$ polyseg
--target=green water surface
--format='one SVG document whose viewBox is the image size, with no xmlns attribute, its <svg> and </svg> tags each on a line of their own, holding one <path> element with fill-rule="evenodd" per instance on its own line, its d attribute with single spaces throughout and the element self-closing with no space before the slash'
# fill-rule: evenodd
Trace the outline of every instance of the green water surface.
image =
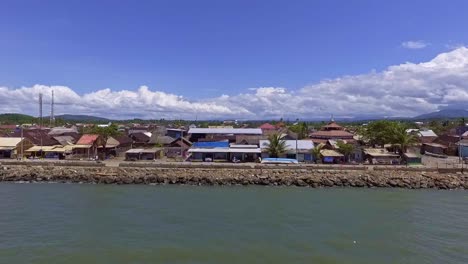
<svg viewBox="0 0 468 264">
<path fill-rule="evenodd" d="M 363 263 L 468 263 L 468 191 L 409 190 L 397 189 L 342 189 L 338 188 L 320 189 L 289 187 L 222 187 L 107 185 L 48 184 L 0 184 L 0 263 Z"/>
</svg>

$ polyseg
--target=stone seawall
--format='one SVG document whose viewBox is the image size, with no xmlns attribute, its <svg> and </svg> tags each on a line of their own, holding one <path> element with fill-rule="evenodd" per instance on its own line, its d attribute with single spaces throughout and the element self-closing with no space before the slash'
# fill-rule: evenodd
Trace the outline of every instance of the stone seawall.
<svg viewBox="0 0 468 264">
<path fill-rule="evenodd" d="M 64 182 L 114 184 L 176 184 L 199 185 L 261 185 L 284 186 L 337 187 L 395 187 L 416 189 L 423 188 L 450 189 L 468 189 L 468 175 L 460 172 L 449 172 L 443 173 L 428 169 L 408 170 L 389 169 L 365 170 L 357 169 L 351 170 L 341 169 L 337 170 L 329 169 L 306 168 L 256 167 L 252 168 L 244 167 L 235 168 L 231 167 L 227 168 L 175 167 L 94 167 L 72 166 L 48 166 L 0 165 L 0 181 L 7 182 Z"/>
</svg>

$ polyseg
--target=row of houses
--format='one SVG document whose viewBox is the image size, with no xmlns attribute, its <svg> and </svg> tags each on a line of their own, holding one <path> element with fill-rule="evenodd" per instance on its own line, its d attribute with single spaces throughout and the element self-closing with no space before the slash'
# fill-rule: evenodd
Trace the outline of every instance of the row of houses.
<svg viewBox="0 0 468 264">
<path fill-rule="evenodd" d="M 185 130 L 181 129 L 167 129 L 163 127 L 153 127 L 151 133 L 147 127 L 140 127 L 121 130 L 118 136 L 108 138 L 104 145 L 104 139 L 97 135 L 79 133 L 76 126 L 67 127 L 39 128 L 34 126 L 27 128 L 16 126 L 3 126 L 3 130 L 0 133 L 0 158 L 43 158 L 66 159 L 95 159 L 102 156 L 109 158 L 119 156 L 125 157 L 125 152 L 131 149 L 134 153 L 140 149 L 142 154 L 139 159 L 153 159 L 160 156 L 156 147 L 163 148 L 163 153 L 165 157 L 169 157 L 184 156 L 192 144 L 184 136 Z M 136 159 L 130 152 L 128 159 Z M 147 155 L 152 152 L 153 154 Z"/>
<path fill-rule="evenodd" d="M 17 128 L 0 138 L 0 158 L 31 157 L 53 158 L 64 159 L 94 159 L 100 155 L 106 155 L 106 158 L 120 156 L 128 160 L 150 160 L 162 158 L 177 158 L 193 161 L 230 161 L 249 162 L 269 157 L 268 150 L 268 136 L 275 133 L 280 134 L 286 145 L 286 151 L 280 157 L 296 159 L 301 162 L 313 162 L 318 157 L 313 157 L 312 152 L 315 146 L 320 146 L 321 161 L 325 163 L 341 163 L 348 160 L 384 164 L 400 163 L 402 159 L 415 160 L 418 156 L 415 151 L 402 157 L 386 148 L 369 148 L 359 137 L 332 120 L 316 131 L 311 131 L 305 139 L 298 139 L 298 134 L 293 132 L 284 125 L 280 123 L 273 125 L 266 123 L 256 128 L 234 128 L 230 126 L 199 128 L 191 125 L 188 129 L 180 128 L 168 128 L 161 126 L 141 126 L 127 128 L 119 127 L 121 135 L 109 138 L 104 149 L 102 139 L 98 135 L 80 134 L 76 127 L 58 127 L 50 129 L 31 128 L 22 131 Z M 438 155 L 449 155 L 453 150 L 460 151 L 462 156 L 468 156 L 468 132 L 458 136 L 445 135 L 441 136 L 436 135 L 433 131 L 424 129 L 413 129 L 406 132 L 418 135 L 421 145 L 420 152 Z M 354 151 L 347 158 L 341 153 L 338 145 L 340 141 L 354 146 Z"/>
<path fill-rule="evenodd" d="M 296 135 L 283 127 L 273 126 L 267 123 L 262 125 L 258 128 L 243 128 L 222 127 L 196 128 L 188 130 L 188 137 L 194 142 L 192 147 L 188 151 L 189 154 L 186 160 L 197 161 L 232 161 L 249 162 L 269 157 L 268 149 L 269 143 L 268 136 L 273 133 L 277 133 L 281 135 L 286 145 L 286 149 L 285 153 L 280 154 L 280 158 L 287 158 L 296 159 L 300 162 L 314 162 L 318 158 L 313 156 L 313 150 L 315 146 L 320 146 L 320 161 L 324 163 L 343 163 L 348 158 L 339 152 L 338 142 L 341 141 L 347 144 L 351 144 L 355 145 L 354 151 L 351 155 L 352 160 L 360 162 L 367 160 L 372 163 L 385 164 L 393 164 L 402 162 L 400 156 L 385 149 L 379 149 L 365 148 L 359 145 L 358 138 L 349 132 L 332 120 L 332 121 L 324 126 L 319 130 L 311 133 L 309 138 L 299 140 Z"/>
</svg>

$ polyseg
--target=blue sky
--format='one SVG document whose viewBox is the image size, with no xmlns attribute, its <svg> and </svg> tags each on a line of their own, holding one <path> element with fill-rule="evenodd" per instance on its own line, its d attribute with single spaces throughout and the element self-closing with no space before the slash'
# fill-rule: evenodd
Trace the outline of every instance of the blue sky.
<svg viewBox="0 0 468 264">
<path fill-rule="evenodd" d="M 407 62 L 428 62 L 438 55 L 468 43 L 467 24 L 468 1 L 217 1 L 203 1 L 2 1 L 0 5 L 0 86 L 12 90 L 36 85 L 69 87 L 80 97 L 109 87 L 114 92 L 125 90 L 138 92 L 143 84 L 153 91 L 182 96 L 192 103 L 204 103 L 211 98 L 227 95 L 234 97 L 262 87 L 285 88 L 289 94 L 300 92 L 307 86 L 319 84 L 324 80 L 384 71 L 389 67 Z M 427 108 L 406 112 L 411 114 L 431 109 Z"/>
</svg>

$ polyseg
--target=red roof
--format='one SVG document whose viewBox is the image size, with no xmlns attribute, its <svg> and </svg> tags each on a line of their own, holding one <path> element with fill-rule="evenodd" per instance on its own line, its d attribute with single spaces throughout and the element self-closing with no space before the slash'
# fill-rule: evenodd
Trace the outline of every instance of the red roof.
<svg viewBox="0 0 468 264">
<path fill-rule="evenodd" d="M 325 129 L 343 129 L 343 127 L 337 124 L 337 123 L 333 121 L 329 123 L 326 125 L 322 127 Z"/>
<path fill-rule="evenodd" d="M 99 138 L 99 135 L 91 134 L 84 134 L 78 141 L 76 144 L 79 145 L 93 145 L 95 141 Z"/>
<path fill-rule="evenodd" d="M 259 127 L 260 129 L 265 130 L 275 130 L 276 128 L 276 127 L 268 123 L 265 123 L 260 126 Z"/>
</svg>

